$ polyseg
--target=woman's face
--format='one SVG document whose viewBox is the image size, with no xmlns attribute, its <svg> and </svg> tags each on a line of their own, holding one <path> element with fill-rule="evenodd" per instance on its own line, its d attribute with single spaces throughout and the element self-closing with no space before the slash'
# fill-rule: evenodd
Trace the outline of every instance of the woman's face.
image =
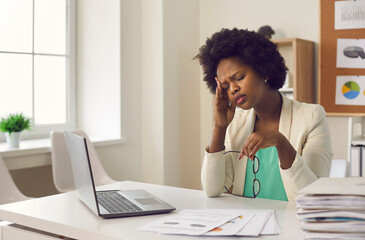
<svg viewBox="0 0 365 240">
<path fill-rule="evenodd" d="M 230 57 L 221 60 L 218 64 L 217 69 L 217 79 L 221 82 L 223 89 L 226 93 L 230 102 L 233 102 L 239 107 L 246 110 L 254 107 L 260 103 L 266 93 L 270 88 L 265 82 L 263 77 L 256 72 L 249 66 L 244 64 L 236 57 Z"/>
</svg>

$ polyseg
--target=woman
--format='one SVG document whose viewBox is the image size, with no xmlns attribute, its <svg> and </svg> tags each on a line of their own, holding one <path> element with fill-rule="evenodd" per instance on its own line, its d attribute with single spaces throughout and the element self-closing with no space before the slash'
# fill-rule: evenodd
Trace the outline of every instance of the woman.
<svg viewBox="0 0 365 240">
<path fill-rule="evenodd" d="M 251 31 L 234 29 L 223 29 L 208 38 L 205 45 L 201 47 L 197 56 L 204 71 L 204 80 L 211 92 L 215 93 L 214 114 L 214 127 L 210 144 L 206 148 L 201 177 L 204 190 L 208 196 L 213 197 L 227 191 L 235 195 L 293 201 L 296 192 L 320 177 L 328 177 L 332 158 L 331 140 L 328 125 L 323 107 L 319 105 L 302 103 L 289 99 L 278 91 L 284 84 L 287 69 L 283 58 L 278 51 L 276 45 L 262 35 Z"/>
</svg>

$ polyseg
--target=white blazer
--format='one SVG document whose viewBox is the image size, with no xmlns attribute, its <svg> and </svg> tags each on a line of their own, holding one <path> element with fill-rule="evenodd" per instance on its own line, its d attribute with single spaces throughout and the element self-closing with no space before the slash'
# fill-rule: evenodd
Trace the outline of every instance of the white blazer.
<svg viewBox="0 0 365 240">
<path fill-rule="evenodd" d="M 332 151 L 331 136 L 323 107 L 319 105 L 302 103 L 292 100 L 282 95 L 283 100 L 279 126 L 279 131 L 286 137 L 297 152 L 296 156 L 291 168 L 284 170 L 280 168 L 280 172 L 285 190 L 289 201 L 294 201 L 296 192 L 314 181 L 320 177 L 328 177 L 331 165 L 331 160 L 333 155 Z M 224 151 L 235 150 L 241 151 L 243 143 L 246 139 L 253 131 L 256 115 L 253 109 L 248 110 L 236 109 L 234 118 L 227 129 L 225 144 L 225 148 L 222 152 L 211 153 L 205 152 L 201 174 L 201 179 L 204 191 L 210 197 L 218 196 L 225 191 L 224 186 L 229 189 L 233 184 L 233 194 L 242 195 L 244 190 L 247 156 L 238 161 L 239 153 L 228 153 L 223 156 Z"/>
</svg>

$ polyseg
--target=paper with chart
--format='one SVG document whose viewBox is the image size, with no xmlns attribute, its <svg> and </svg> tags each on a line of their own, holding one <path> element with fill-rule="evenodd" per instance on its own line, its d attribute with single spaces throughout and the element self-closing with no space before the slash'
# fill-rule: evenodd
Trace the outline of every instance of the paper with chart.
<svg viewBox="0 0 365 240">
<path fill-rule="evenodd" d="M 204 234 L 204 235 L 213 236 L 227 236 L 236 235 L 242 228 L 246 226 L 249 221 L 253 218 L 255 214 L 250 211 L 246 211 L 241 213 L 241 215 L 227 222 L 221 226 L 219 226 L 215 228 Z"/>
<path fill-rule="evenodd" d="M 175 213 L 168 217 L 163 218 L 138 228 L 137 230 L 157 232 L 161 234 L 199 235 L 208 236 L 248 236 L 271 235 L 280 234 L 280 228 L 277 221 L 275 212 L 274 210 L 260 209 L 206 209 L 204 210 L 185 210 Z"/>
<path fill-rule="evenodd" d="M 264 211 L 256 210 L 254 216 L 242 230 L 235 235 L 242 236 L 259 236 L 264 227 L 272 212 L 273 211 Z"/>
<path fill-rule="evenodd" d="M 203 235 L 216 236 L 231 236 L 235 235 L 240 236 L 251 236 L 268 235 L 272 235 L 279 234 L 281 231 L 279 226 L 277 222 L 276 215 L 274 210 L 246 210 L 243 214 L 221 226 L 218 227 Z"/>
<path fill-rule="evenodd" d="M 337 76 L 336 83 L 336 93 L 335 104 L 338 105 L 365 105 L 365 76 Z"/>
<path fill-rule="evenodd" d="M 365 67 L 365 39 L 337 39 L 337 48 L 336 67 L 339 68 L 353 68 L 364 69 Z"/>
<path fill-rule="evenodd" d="M 365 0 L 358 0 L 354 1 L 352 0 L 350 1 L 335 1 L 335 30 L 346 29 L 356 29 L 365 28 Z"/>
<path fill-rule="evenodd" d="M 173 234 L 196 235 L 201 235 L 218 226 L 220 226 L 229 221 L 241 215 L 243 210 L 228 210 L 230 209 L 221 210 L 217 209 L 213 210 L 205 209 L 207 210 L 183 210 L 173 215 L 151 223 L 147 225 L 140 227 L 139 230 L 148 231 L 152 231 L 161 233 L 166 234 Z"/>
</svg>

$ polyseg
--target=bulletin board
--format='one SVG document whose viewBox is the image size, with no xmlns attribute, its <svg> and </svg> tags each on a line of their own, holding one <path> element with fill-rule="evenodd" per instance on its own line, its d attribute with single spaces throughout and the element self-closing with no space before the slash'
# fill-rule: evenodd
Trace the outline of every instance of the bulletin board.
<svg viewBox="0 0 365 240">
<path fill-rule="evenodd" d="M 319 77 L 318 98 L 319 102 L 325 109 L 328 115 L 349 116 L 357 116 L 355 115 L 365 116 L 365 105 L 353 105 L 346 103 L 349 105 L 336 104 L 336 102 L 339 97 L 338 76 L 362 76 L 364 77 L 363 81 L 365 85 L 365 69 L 359 68 L 345 68 L 337 67 L 336 63 L 338 55 L 337 50 L 338 39 L 363 39 L 365 42 L 365 28 L 335 30 L 335 2 L 338 1 L 328 0 L 320 0 L 320 33 L 319 56 Z M 360 88 L 358 96 L 365 98 L 365 89 Z M 345 89 L 341 91 L 344 93 Z M 336 84 L 338 85 L 336 90 Z"/>
</svg>

